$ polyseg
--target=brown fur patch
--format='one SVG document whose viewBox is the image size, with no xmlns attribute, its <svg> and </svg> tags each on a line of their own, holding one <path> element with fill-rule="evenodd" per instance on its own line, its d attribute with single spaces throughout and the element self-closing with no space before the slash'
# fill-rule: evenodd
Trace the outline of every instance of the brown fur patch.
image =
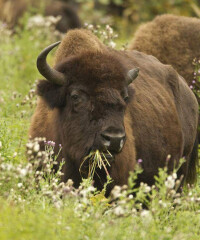
<svg viewBox="0 0 200 240">
<path fill-rule="evenodd" d="M 193 77 L 194 67 L 192 64 L 193 58 L 200 58 L 200 20 L 197 18 L 178 16 L 167 14 L 156 17 L 153 21 L 141 25 L 134 35 L 134 37 L 129 47 L 130 50 L 137 50 L 154 56 L 159 59 L 163 63 L 172 65 L 178 72 L 186 80 L 189 85 L 192 83 Z"/>
<path fill-rule="evenodd" d="M 55 55 L 55 64 L 62 62 L 65 58 L 73 55 L 80 54 L 88 50 L 92 51 L 93 52 L 99 52 L 106 51 L 107 47 L 101 43 L 99 39 L 90 32 L 89 30 L 81 29 L 80 30 L 76 29 L 77 30 L 70 30 L 66 36 L 64 38 L 58 48 Z"/>
</svg>

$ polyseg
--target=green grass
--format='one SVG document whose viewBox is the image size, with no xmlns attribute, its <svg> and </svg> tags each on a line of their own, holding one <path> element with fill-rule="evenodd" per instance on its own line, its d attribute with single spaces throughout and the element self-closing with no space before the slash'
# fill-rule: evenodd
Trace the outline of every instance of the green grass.
<svg viewBox="0 0 200 240">
<path fill-rule="evenodd" d="M 102 193 L 95 194 L 89 191 L 90 185 L 87 181 L 82 190 L 70 189 L 74 194 L 67 194 L 61 200 L 58 185 L 53 177 L 51 180 L 40 180 L 41 190 L 36 189 L 33 172 L 24 177 L 20 176 L 19 172 L 28 165 L 25 154 L 26 144 L 28 137 L 27 133 L 34 108 L 31 108 L 29 103 L 35 101 L 35 97 L 23 103 L 36 79 L 40 77 L 35 66 L 36 57 L 43 48 L 50 43 L 57 40 L 51 33 L 38 33 L 36 29 L 30 30 L 25 29 L 17 34 L 10 37 L 0 36 L 1 55 L 0 62 L 0 112 L 0 140 L 2 144 L 0 152 L 0 240 L 18 240 L 73 239 L 125 239 L 180 240 L 200 240 L 200 194 L 199 177 L 196 185 L 193 189 L 185 190 L 182 196 L 177 196 L 165 186 L 168 177 L 164 170 L 160 172 L 160 176 L 157 183 L 158 191 L 153 188 L 150 194 L 145 185 L 136 190 L 136 196 L 131 201 L 121 189 L 117 202 L 110 205 Z M 142 210 L 140 203 L 148 204 L 148 210 Z M 127 42 L 121 39 L 117 42 Z M 52 63 L 52 57 L 48 60 Z M 133 184 L 132 179 L 129 186 Z"/>
<path fill-rule="evenodd" d="M 122 218 L 118 218 L 107 216 L 101 216 L 93 214 L 88 217 L 77 217 L 74 211 L 74 204 L 68 200 L 68 202 L 63 209 L 57 209 L 51 205 L 44 205 L 42 201 L 33 203 L 30 205 L 16 206 L 11 203 L 8 204 L 5 200 L 1 200 L 0 215 L 0 239 L 10 240 L 35 239 L 46 239 L 50 240 L 63 239 L 136 239 L 150 239 L 154 240 L 157 239 L 162 240 L 180 239 L 187 240 L 185 239 L 198 240 L 200 232 L 199 228 L 200 215 L 190 211 L 177 211 L 169 213 L 159 218 L 155 216 L 151 219 L 144 219 L 144 217 L 136 216 L 135 217 L 131 216 Z"/>
</svg>

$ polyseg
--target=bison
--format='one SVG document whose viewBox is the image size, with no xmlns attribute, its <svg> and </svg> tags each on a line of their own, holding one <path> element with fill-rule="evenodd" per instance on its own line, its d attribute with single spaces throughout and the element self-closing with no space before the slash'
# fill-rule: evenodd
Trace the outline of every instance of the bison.
<svg viewBox="0 0 200 240">
<path fill-rule="evenodd" d="M 130 50 L 137 50 L 156 57 L 163 63 L 172 65 L 176 69 L 180 75 L 184 77 L 188 84 L 191 85 L 193 78 L 194 67 L 192 63 L 194 58 L 200 58 L 200 20 L 196 18 L 177 16 L 169 14 L 163 14 L 165 15 L 158 16 L 152 21 L 144 24 L 140 26 L 136 32 L 132 41 L 129 47 Z"/>
<path fill-rule="evenodd" d="M 58 151 L 58 144 L 62 144 L 62 154 L 60 158 L 66 159 L 62 170 L 64 175 L 61 181 L 73 180 L 75 187 L 78 187 L 82 179 L 79 170 L 84 158 L 90 151 L 98 149 L 103 152 L 109 150 L 112 156 L 108 170 L 113 180 L 108 193 L 114 184 L 121 185 L 126 184 L 130 172 L 134 170 L 138 159 L 142 159 L 143 172 L 139 175 L 138 182 L 145 182 L 152 185 L 159 168 L 165 166 L 167 155 L 171 155 L 168 165 L 169 172 L 178 164 L 181 157 L 185 157 L 186 161 L 178 171 L 179 176 L 183 174 L 188 181 L 195 179 L 195 166 L 197 162 L 195 141 L 197 129 L 198 105 L 195 97 L 183 78 L 169 65 L 164 65 L 154 57 L 137 51 L 120 51 L 109 49 L 87 30 L 69 30 L 61 42 L 54 43 L 42 51 L 37 60 L 38 71 L 47 79 L 38 81 L 37 87 L 38 101 L 37 107 L 33 116 L 29 132 L 30 138 L 43 137 L 56 143 L 56 151 Z M 101 190 L 106 180 L 105 170 L 98 170 L 98 175 L 94 174 L 94 185 Z M 59 44 L 56 52 L 54 68 L 50 67 L 46 60 L 48 53 Z"/>
<path fill-rule="evenodd" d="M 56 27 L 59 31 L 64 32 L 65 32 L 70 29 L 75 28 L 80 28 L 81 26 L 81 22 L 79 18 L 75 9 L 69 4 L 65 3 L 61 1 L 56 1 L 52 0 L 48 1 L 47 0 L 43 0 L 42 4 L 39 2 L 31 0 L 0 0 L 0 20 L 6 23 L 7 23 L 8 27 L 12 29 L 13 28 L 18 24 L 19 20 L 23 15 L 30 7 L 38 9 L 42 6 L 45 5 L 44 10 L 44 14 L 47 16 L 51 15 L 54 16 L 61 16 L 61 20 L 57 23 Z"/>
</svg>

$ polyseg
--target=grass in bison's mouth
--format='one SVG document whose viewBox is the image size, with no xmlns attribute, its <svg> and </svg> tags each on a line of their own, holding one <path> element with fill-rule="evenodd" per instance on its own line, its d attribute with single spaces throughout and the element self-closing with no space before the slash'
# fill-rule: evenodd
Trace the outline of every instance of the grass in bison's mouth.
<svg viewBox="0 0 200 240">
<path fill-rule="evenodd" d="M 95 173 L 97 168 L 102 169 L 103 167 L 104 171 L 105 169 L 106 175 L 110 177 L 109 173 L 107 169 L 107 165 L 109 167 L 111 166 L 108 160 L 109 159 L 113 159 L 113 155 L 107 150 L 103 152 L 104 151 L 96 150 L 95 151 L 91 151 L 83 160 L 80 166 L 79 171 L 80 173 L 83 172 L 82 169 L 84 163 L 88 162 L 88 178 L 92 178 L 93 179 Z"/>
</svg>

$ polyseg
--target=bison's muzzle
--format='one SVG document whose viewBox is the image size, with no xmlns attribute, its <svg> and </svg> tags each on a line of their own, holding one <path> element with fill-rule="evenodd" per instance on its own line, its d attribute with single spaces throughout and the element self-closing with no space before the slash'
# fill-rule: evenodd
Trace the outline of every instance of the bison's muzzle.
<svg viewBox="0 0 200 240">
<path fill-rule="evenodd" d="M 126 136 L 125 137 L 125 132 L 124 130 L 120 130 L 116 128 L 112 128 L 110 127 L 101 133 L 101 142 L 104 147 L 112 153 L 117 153 L 121 151 L 124 145 Z"/>
</svg>

